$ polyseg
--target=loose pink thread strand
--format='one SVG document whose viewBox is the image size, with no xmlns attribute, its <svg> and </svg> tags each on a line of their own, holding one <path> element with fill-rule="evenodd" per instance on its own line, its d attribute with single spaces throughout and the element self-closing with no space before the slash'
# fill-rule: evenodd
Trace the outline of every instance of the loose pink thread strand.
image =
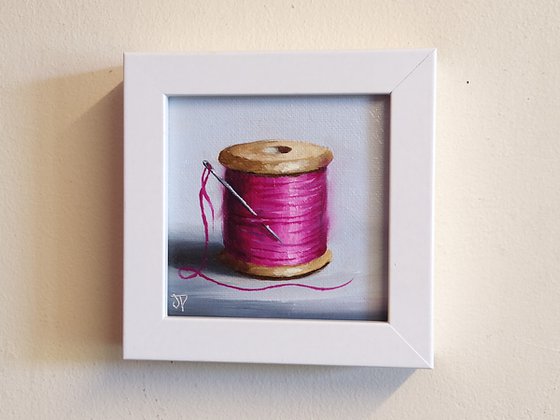
<svg viewBox="0 0 560 420">
<path fill-rule="evenodd" d="M 208 257 L 209 233 L 209 225 L 205 210 L 204 202 L 206 201 L 210 207 L 212 223 L 214 227 L 215 215 L 214 207 L 206 190 L 206 186 L 211 172 L 206 168 L 202 171 L 201 180 L 201 187 L 199 193 L 199 203 L 204 231 L 205 245 L 201 263 L 198 269 L 193 267 L 183 267 L 178 269 L 178 274 L 181 279 L 187 280 L 199 277 L 217 285 L 235 290 L 248 292 L 255 291 L 261 291 L 285 287 L 297 287 L 309 289 L 317 291 L 329 291 L 341 288 L 351 283 L 353 279 L 338 285 L 330 287 L 324 287 L 316 286 L 300 283 L 283 283 L 254 288 L 236 286 L 226 283 L 221 282 L 206 275 L 203 272 L 207 265 Z M 260 225 L 265 218 L 259 218 L 255 222 L 256 225 Z M 190 274 L 186 275 L 182 272 L 189 272 Z"/>
</svg>

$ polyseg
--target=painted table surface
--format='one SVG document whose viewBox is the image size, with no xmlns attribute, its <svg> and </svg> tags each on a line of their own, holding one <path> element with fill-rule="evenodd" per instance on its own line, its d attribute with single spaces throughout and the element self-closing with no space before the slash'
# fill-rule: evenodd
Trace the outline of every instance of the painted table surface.
<svg viewBox="0 0 560 420">
<path fill-rule="evenodd" d="M 169 100 L 168 245 L 168 315 L 219 316 L 324 319 L 387 320 L 387 271 L 388 123 L 388 98 L 381 96 L 346 96 L 304 97 L 176 97 Z M 286 287 L 257 292 L 240 291 L 221 287 L 199 277 L 186 281 L 178 276 L 179 267 L 198 267 L 203 257 L 204 235 L 198 200 L 203 159 L 208 159 L 221 171 L 216 159 L 220 150 L 232 144 L 269 138 L 306 140 L 329 147 L 335 155 L 328 169 L 329 195 L 329 247 L 333 252 L 333 261 L 322 270 L 302 278 L 281 283 L 298 283 L 324 287 L 335 286 L 351 280 L 349 285 L 333 291 L 319 291 L 293 287 Z M 257 280 L 238 274 L 218 261 L 217 256 L 222 247 L 220 210 L 223 190 L 218 182 L 210 180 L 207 191 L 218 211 L 214 229 L 210 231 L 209 261 L 204 274 L 218 281 L 248 288 L 262 287 L 279 282 Z"/>
</svg>

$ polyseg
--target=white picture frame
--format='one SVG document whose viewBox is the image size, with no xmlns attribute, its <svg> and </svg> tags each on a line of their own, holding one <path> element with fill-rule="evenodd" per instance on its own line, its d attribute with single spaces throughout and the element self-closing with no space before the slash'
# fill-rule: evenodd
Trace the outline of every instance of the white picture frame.
<svg viewBox="0 0 560 420">
<path fill-rule="evenodd" d="M 250 53 L 166 54 L 124 53 L 124 142 L 125 146 L 124 179 L 124 284 L 123 355 L 126 359 L 374 366 L 432 368 L 434 364 L 432 306 L 433 264 L 433 199 L 436 49 L 431 49 L 362 51 Z M 173 317 L 167 315 L 167 98 L 171 96 L 227 95 L 346 95 L 390 95 L 390 133 L 388 275 L 389 289 L 387 322 L 371 321 L 228 318 L 210 317 Z"/>
</svg>

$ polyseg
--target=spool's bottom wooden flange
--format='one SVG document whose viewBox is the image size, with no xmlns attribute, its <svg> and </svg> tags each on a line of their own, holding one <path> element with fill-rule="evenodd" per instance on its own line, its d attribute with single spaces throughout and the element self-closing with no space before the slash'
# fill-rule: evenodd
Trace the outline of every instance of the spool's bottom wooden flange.
<svg viewBox="0 0 560 420">
<path fill-rule="evenodd" d="M 299 277 L 307 275 L 324 267 L 332 260 L 332 252 L 327 249 L 325 253 L 317 258 L 306 263 L 292 266 L 279 266 L 275 267 L 258 265 L 240 260 L 234 257 L 226 251 L 222 251 L 219 257 L 221 261 L 231 267 L 236 271 L 252 276 L 259 277 L 265 279 L 283 279 Z"/>
</svg>

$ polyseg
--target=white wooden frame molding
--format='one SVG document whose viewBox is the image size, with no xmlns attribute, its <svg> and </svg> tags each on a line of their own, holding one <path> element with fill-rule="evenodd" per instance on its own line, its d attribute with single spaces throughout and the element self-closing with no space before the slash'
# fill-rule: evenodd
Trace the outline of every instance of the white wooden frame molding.
<svg viewBox="0 0 560 420">
<path fill-rule="evenodd" d="M 390 366 L 422 368 L 433 368 L 432 282 L 433 274 L 433 204 L 435 75 L 436 53 L 434 49 L 322 52 L 171 54 L 126 53 L 124 57 L 125 149 L 124 180 L 124 359 L 141 359 L 339 365 Z M 389 295 L 388 322 L 190 317 L 167 317 L 167 97 L 180 95 L 321 95 L 390 94 Z"/>
</svg>

